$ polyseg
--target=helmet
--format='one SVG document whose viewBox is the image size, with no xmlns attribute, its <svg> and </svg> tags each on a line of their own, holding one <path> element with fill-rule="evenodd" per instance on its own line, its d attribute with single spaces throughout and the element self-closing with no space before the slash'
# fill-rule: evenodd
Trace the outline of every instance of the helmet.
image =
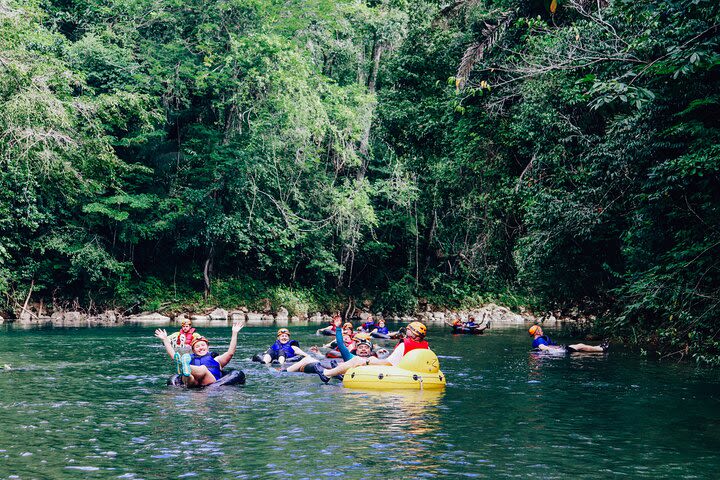
<svg viewBox="0 0 720 480">
<path fill-rule="evenodd" d="M 538 325 L 534 325 L 529 328 L 528 332 L 530 335 L 534 335 L 542 328 Z"/>
<path fill-rule="evenodd" d="M 355 335 L 355 339 L 358 340 L 365 340 L 370 341 L 371 338 L 370 334 L 364 332 L 360 332 Z"/>
<path fill-rule="evenodd" d="M 348 328 L 352 330 L 353 328 L 353 327 L 352 323 L 348 322 L 347 322 L 343 324 L 342 329 Z"/>
<path fill-rule="evenodd" d="M 189 319 L 183 319 L 181 323 L 181 326 L 190 325 L 192 325 L 192 321 Z"/>
<path fill-rule="evenodd" d="M 423 323 L 417 321 L 413 321 L 415 322 L 411 322 L 407 327 L 407 330 L 409 330 L 421 337 L 425 337 L 427 332 L 427 328 L 426 327 Z"/>
<path fill-rule="evenodd" d="M 194 338 L 191 343 L 191 347 L 194 348 L 195 344 L 202 341 L 209 345 L 209 343 L 208 339 L 202 336 L 200 337 Z"/>
<path fill-rule="evenodd" d="M 289 337 L 290 335 L 290 331 L 286 328 L 280 328 L 277 332 L 277 337 L 278 337 L 282 334 L 287 334 Z"/>
<path fill-rule="evenodd" d="M 357 338 L 357 336 L 355 340 L 356 346 L 356 348 L 361 345 L 367 345 L 371 350 L 373 349 L 373 345 L 371 341 L 369 339 L 365 338 Z"/>
</svg>

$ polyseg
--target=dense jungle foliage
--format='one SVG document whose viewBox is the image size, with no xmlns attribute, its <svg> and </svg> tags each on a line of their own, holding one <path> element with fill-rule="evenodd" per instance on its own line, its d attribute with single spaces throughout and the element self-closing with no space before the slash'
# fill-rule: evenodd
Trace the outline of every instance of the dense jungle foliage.
<svg viewBox="0 0 720 480">
<path fill-rule="evenodd" d="M 300 311 L 370 298 L 376 311 L 412 312 L 419 296 L 449 306 L 495 300 L 544 308 L 578 307 L 603 313 L 597 327 L 634 342 L 654 344 L 667 354 L 690 355 L 701 362 L 720 362 L 717 314 L 720 297 L 720 6 L 716 0 L 215 0 L 0 0 L 0 284 L 5 314 L 18 314 L 25 303 L 156 308 L 185 302 L 239 304 L 262 299 Z"/>
</svg>

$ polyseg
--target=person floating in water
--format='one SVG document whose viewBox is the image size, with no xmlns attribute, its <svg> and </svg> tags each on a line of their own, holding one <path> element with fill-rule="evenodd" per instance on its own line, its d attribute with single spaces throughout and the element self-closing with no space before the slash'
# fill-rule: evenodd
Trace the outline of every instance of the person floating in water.
<svg viewBox="0 0 720 480">
<path fill-rule="evenodd" d="M 364 323 L 357 328 L 357 332 L 369 333 L 373 331 L 377 326 L 375 322 L 374 318 L 372 315 L 368 315 Z"/>
<path fill-rule="evenodd" d="M 280 328 L 277 332 L 277 339 L 274 344 L 269 347 L 259 359 L 262 363 L 269 364 L 276 360 L 281 365 L 287 361 L 296 361 L 303 357 L 309 355 L 301 349 L 298 342 L 290 339 L 290 331 L 286 328 Z"/>
<path fill-rule="evenodd" d="M 244 322 L 235 322 L 232 327 L 230 345 L 225 353 L 215 356 L 209 351 L 209 341 L 204 337 L 195 338 L 191 345 L 193 354 L 181 354 L 175 350 L 165 330 L 160 328 L 155 331 L 155 336 L 162 341 L 169 356 L 175 360 L 177 367 L 178 374 L 182 376 L 183 383 L 189 387 L 199 387 L 209 385 L 220 379 L 223 375 L 222 369 L 229 363 L 235 352 L 237 344 L 237 334 L 244 327 Z"/>
<path fill-rule="evenodd" d="M 376 328 L 371 331 L 370 335 L 375 338 L 388 339 L 398 339 L 402 338 L 402 331 L 398 331 L 390 332 L 386 325 L 385 321 L 382 317 L 377 320 L 376 324 Z"/>
<path fill-rule="evenodd" d="M 453 333 L 464 333 L 483 334 L 485 330 L 489 329 L 491 325 L 489 321 L 484 323 L 476 323 L 474 315 L 470 315 L 467 321 L 462 321 L 458 316 L 451 322 L 445 320 L 445 323 L 453 328 Z"/>
<path fill-rule="evenodd" d="M 190 351 L 193 340 L 201 337 L 192 326 L 191 320 L 187 319 L 182 321 L 180 331 L 172 334 L 168 336 L 176 351 Z"/>
<path fill-rule="evenodd" d="M 340 328 L 342 324 L 342 318 L 338 312 L 333 317 L 331 323 L 326 327 L 317 330 L 316 333 L 319 335 L 335 335 L 336 329 Z"/>
<path fill-rule="evenodd" d="M 343 360 L 346 361 L 356 356 L 365 358 L 373 356 L 376 357 L 382 352 L 375 352 L 373 344 L 367 337 L 362 334 L 357 334 L 354 344 L 355 349 L 351 352 L 342 340 L 343 335 L 341 331 L 337 329 L 336 334 L 336 340 Z M 297 362 L 285 368 L 287 372 L 317 373 L 322 370 L 335 368 L 339 364 L 339 360 L 331 359 L 327 358 L 319 360 L 309 355 Z"/>
<path fill-rule="evenodd" d="M 344 374 L 351 368 L 366 365 L 386 365 L 397 366 L 400 362 L 403 356 L 415 349 L 429 349 L 428 343 L 425 339 L 427 332 L 427 328 L 423 323 L 415 321 L 409 324 L 406 329 L 405 338 L 398 344 L 390 355 L 384 359 L 373 357 L 367 357 L 355 356 L 331 369 L 317 368 L 316 372 L 324 383 L 327 383 L 331 377 Z"/>
<path fill-rule="evenodd" d="M 543 351 L 560 351 L 564 350 L 570 353 L 575 352 L 579 352 L 598 353 L 607 352 L 609 348 L 609 342 L 604 340 L 599 346 L 588 345 L 581 343 L 566 345 L 559 345 L 554 342 L 544 334 L 542 328 L 538 325 L 532 325 L 528 331 L 529 335 L 533 336 L 533 341 L 532 345 L 533 349 Z"/>
</svg>

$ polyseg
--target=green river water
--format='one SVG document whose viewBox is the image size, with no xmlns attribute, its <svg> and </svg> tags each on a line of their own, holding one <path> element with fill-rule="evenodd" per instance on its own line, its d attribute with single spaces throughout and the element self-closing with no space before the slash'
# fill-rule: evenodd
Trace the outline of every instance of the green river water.
<svg viewBox="0 0 720 480">
<path fill-rule="evenodd" d="M 245 370 L 248 385 L 211 391 L 191 391 L 164 385 L 174 366 L 149 326 L 96 329 L 23 329 L 0 328 L 0 364 L 12 364 L 13 370 L 0 370 L 0 478 L 113 478 L 136 479 L 187 478 L 425 478 L 720 478 L 720 373 L 686 364 L 646 359 L 633 352 L 613 347 L 608 355 L 549 356 L 529 352 L 530 341 L 524 328 L 491 329 L 484 337 L 454 336 L 440 327 L 430 328 L 429 340 L 449 381 L 445 393 L 419 392 L 408 394 L 351 391 L 334 382 L 325 387 L 315 375 L 280 373 L 247 360 L 274 341 L 274 327 L 247 327 L 240 332 L 237 355 L 229 366 Z M 225 351 L 231 328 L 197 328 L 210 339 L 214 350 Z M 303 348 L 325 339 L 312 334 L 317 326 L 290 327 Z M 562 331 L 546 333 L 563 341 Z"/>
</svg>

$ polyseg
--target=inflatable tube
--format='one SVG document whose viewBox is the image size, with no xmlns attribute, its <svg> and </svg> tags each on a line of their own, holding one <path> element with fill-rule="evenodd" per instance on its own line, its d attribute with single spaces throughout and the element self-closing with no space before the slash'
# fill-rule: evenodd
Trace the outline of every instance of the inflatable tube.
<svg viewBox="0 0 720 480">
<path fill-rule="evenodd" d="M 318 329 L 316 332 L 317 335 L 326 336 L 335 336 L 335 332 L 334 332 L 327 330 L 322 329 Z"/>
<path fill-rule="evenodd" d="M 384 334 L 376 332 L 372 333 L 371 332 L 371 337 L 378 339 L 380 339 L 393 340 L 402 338 L 402 334 L 399 332 L 393 332 L 389 334 Z"/>
<path fill-rule="evenodd" d="M 478 327 L 459 327 L 453 326 L 453 334 L 461 334 L 482 335 L 486 328 Z"/>
<path fill-rule="evenodd" d="M 328 358 L 342 358 L 342 356 L 339 350 L 330 350 L 324 355 Z"/>
<path fill-rule="evenodd" d="M 209 385 L 197 388 L 210 389 L 215 389 L 223 386 L 238 385 L 244 385 L 245 383 L 246 377 L 243 371 L 239 370 L 230 370 L 220 378 L 221 379 Z M 180 375 L 176 374 L 170 377 L 167 382 L 168 386 L 184 387 L 185 386 Z"/>
<path fill-rule="evenodd" d="M 356 367 L 347 371 L 344 377 L 343 384 L 346 388 L 374 390 L 437 390 L 444 389 L 446 385 L 445 375 L 439 368 L 439 361 L 435 353 L 427 349 L 415 349 L 404 356 L 398 366 L 379 366 L 373 365 Z"/>
<path fill-rule="evenodd" d="M 283 364 L 294 363 L 302 359 L 304 357 L 301 355 L 296 355 L 286 359 Z M 264 352 L 255 355 L 250 359 L 254 362 L 260 363 L 264 363 L 262 359 L 266 352 Z M 270 364 L 279 364 L 278 360 L 274 358 Z"/>
</svg>

